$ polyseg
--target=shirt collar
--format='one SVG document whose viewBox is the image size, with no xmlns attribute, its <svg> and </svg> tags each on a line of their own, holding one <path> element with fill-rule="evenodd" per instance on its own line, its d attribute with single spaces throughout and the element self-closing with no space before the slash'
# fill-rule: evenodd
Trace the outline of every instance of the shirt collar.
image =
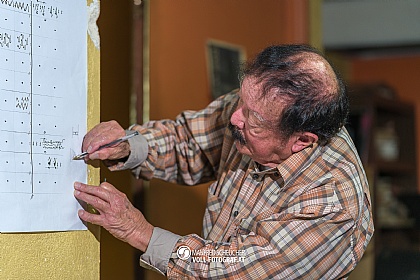
<svg viewBox="0 0 420 280">
<path fill-rule="evenodd" d="M 295 177 L 301 173 L 310 165 L 313 160 L 310 160 L 315 154 L 319 145 L 316 143 L 298 152 L 293 154 L 277 166 L 272 168 L 263 166 L 253 160 L 253 167 L 250 173 L 253 178 L 258 181 L 261 181 L 265 175 L 274 176 L 274 178 L 282 178 L 285 185 Z"/>
<path fill-rule="evenodd" d="M 284 180 L 285 186 L 294 178 L 298 175 L 302 173 L 313 161 L 317 157 L 319 153 L 318 144 L 314 142 L 314 144 L 298 152 L 293 154 L 288 158 L 281 163 L 276 167 Z"/>
</svg>

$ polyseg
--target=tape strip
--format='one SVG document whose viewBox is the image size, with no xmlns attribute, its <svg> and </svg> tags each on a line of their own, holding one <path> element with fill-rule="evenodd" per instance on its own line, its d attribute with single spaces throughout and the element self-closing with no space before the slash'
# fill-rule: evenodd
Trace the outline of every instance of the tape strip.
<svg viewBox="0 0 420 280">
<path fill-rule="evenodd" d="M 94 45 L 97 49 L 100 49 L 100 39 L 99 32 L 97 24 L 97 21 L 99 17 L 100 11 L 100 2 L 97 0 L 93 0 L 89 6 L 88 7 L 88 33 Z"/>
</svg>

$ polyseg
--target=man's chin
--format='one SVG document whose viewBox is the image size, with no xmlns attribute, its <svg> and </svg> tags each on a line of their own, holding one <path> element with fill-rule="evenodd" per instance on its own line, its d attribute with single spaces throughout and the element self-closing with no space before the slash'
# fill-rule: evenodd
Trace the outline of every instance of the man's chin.
<svg viewBox="0 0 420 280">
<path fill-rule="evenodd" d="M 242 147 L 243 147 L 243 143 L 242 145 L 240 141 L 235 139 L 234 142 L 237 148 Z"/>
<path fill-rule="evenodd" d="M 239 153 L 244 154 L 249 154 L 248 150 L 245 145 L 241 144 L 241 142 L 236 140 L 234 142 L 237 149 Z"/>
</svg>

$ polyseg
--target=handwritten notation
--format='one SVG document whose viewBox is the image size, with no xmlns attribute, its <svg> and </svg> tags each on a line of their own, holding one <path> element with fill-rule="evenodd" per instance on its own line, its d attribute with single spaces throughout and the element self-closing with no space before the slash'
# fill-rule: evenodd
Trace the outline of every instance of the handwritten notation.
<svg viewBox="0 0 420 280">
<path fill-rule="evenodd" d="M 2 32 L 4 33 L 0 33 L 0 45 L 1 47 L 5 47 L 9 48 L 12 42 L 12 35 L 6 32 Z"/>
<path fill-rule="evenodd" d="M 16 97 L 16 108 L 22 109 L 24 111 L 28 110 L 30 103 L 30 99 L 27 95 L 26 97 L 21 97 L 20 99 Z"/>
<path fill-rule="evenodd" d="M 60 163 L 57 157 L 48 157 L 47 165 L 46 168 L 51 169 L 57 169 L 61 167 L 62 166 L 61 161 Z"/>
<path fill-rule="evenodd" d="M 65 139 L 58 140 L 48 139 L 45 136 L 38 141 L 35 141 L 33 142 L 33 146 L 40 147 L 45 150 L 61 150 L 65 149 L 64 144 Z"/>
<path fill-rule="evenodd" d="M 44 1 L 37 1 L 31 4 L 27 3 L 23 1 L 9 0 L 0 0 L 0 5 L 8 7 L 22 12 L 29 13 L 31 12 L 36 15 L 46 16 L 57 19 L 63 14 L 63 10 L 58 7 L 53 5 L 49 5 Z"/>
<path fill-rule="evenodd" d="M 11 8 L 25 12 L 30 12 L 31 6 L 29 3 L 26 3 L 22 1 L 8 0 L 0 0 L 0 4 L 6 6 L 10 7 Z"/>
<path fill-rule="evenodd" d="M 21 33 L 17 37 L 17 48 L 20 49 L 26 50 L 30 43 L 29 42 L 29 36 Z"/>
<path fill-rule="evenodd" d="M 45 2 L 40 2 L 38 3 L 33 3 L 32 6 L 33 11 L 32 12 L 37 15 L 48 16 L 51 18 L 53 18 L 58 19 L 63 13 L 63 9 L 62 11 L 59 7 L 51 5 L 46 5 Z"/>
</svg>

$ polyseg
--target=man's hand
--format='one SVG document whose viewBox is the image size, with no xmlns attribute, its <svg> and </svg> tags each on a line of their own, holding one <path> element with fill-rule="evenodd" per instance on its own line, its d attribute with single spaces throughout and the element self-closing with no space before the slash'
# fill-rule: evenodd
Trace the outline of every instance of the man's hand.
<svg viewBox="0 0 420 280">
<path fill-rule="evenodd" d="M 130 152 L 130 147 L 127 141 L 122 142 L 112 147 L 105 148 L 98 151 L 97 150 L 99 147 L 126 135 L 125 130 L 115 121 L 111 121 L 107 122 L 104 122 L 97 125 L 84 136 L 82 147 L 82 151 L 87 151 L 89 154 L 85 157 L 85 161 L 89 160 L 116 160 L 124 158 L 128 156 Z"/>
<path fill-rule="evenodd" d="M 153 232 L 153 226 L 147 222 L 142 213 L 131 204 L 126 195 L 118 190 L 110 184 L 105 182 L 97 186 L 92 186 L 77 182 L 74 185 L 74 194 L 76 198 L 85 202 L 93 206 L 100 214 L 93 214 L 83 210 L 79 210 L 79 217 L 84 221 L 101 226 L 117 238 L 144 252 L 146 250 Z"/>
</svg>

